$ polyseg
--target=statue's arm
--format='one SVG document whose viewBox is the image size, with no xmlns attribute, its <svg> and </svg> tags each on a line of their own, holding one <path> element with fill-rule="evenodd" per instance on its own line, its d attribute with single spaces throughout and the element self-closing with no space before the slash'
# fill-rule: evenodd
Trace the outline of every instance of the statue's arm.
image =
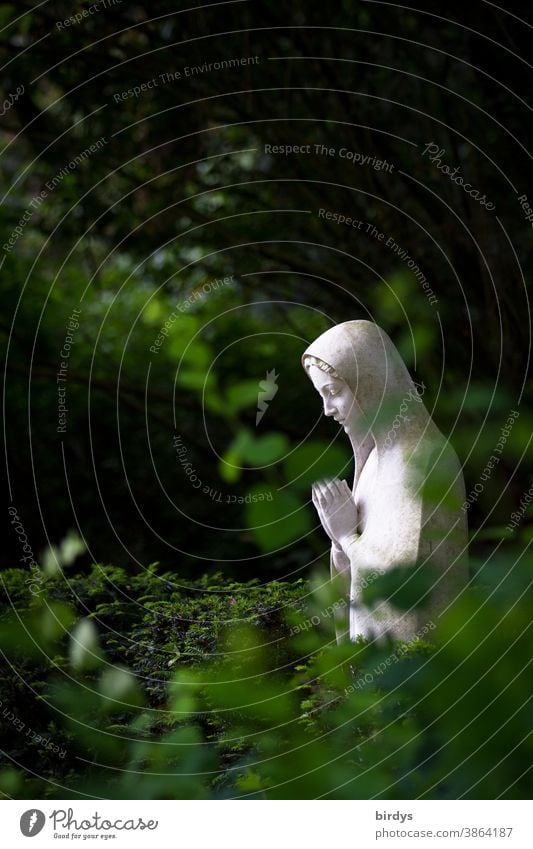
<svg viewBox="0 0 533 849">
<path fill-rule="evenodd" d="M 350 627 L 349 616 L 351 573 L 350 560 L 346 555 L 342 549 L 337 543 L 333 543 L 331 548 L 330 565 L 331 576 L 332 580 L 338 588 L 339 594 L 339 603 L 334 609 L 334 619 L 336 638 L 338 644 L 349 641 L 350 637 L 349 632 Z"/>
<path fill-rule="evenodd" d="M 331 549 L 331 556 L 332 578 L 336 575 L 342 575 L 349 582 L 350 576 L 350 559 L 342 548 L 337 542 L 333 542 Z"/>
<path fill-rule="evenodd" d="M 393 565 L 387 558 L 387 554 L 381 544 L 372 544 L 365 534 L 354 533 L 341 538 L 339 542 L 344 558 L 345 572 L 349 577 L 350 583 L 350 594 L 352 599 L 359 594 L 361 584 L 371 571 L 372 575 L 381 574 L 386 571 L 387 567 Z"/>
</svg>

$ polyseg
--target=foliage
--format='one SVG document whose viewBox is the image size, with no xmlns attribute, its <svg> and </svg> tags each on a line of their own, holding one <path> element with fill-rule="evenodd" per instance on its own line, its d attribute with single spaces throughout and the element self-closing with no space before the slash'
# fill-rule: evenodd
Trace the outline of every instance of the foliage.
<svg viewBox="0 0 533 849">
<path fill-rule="evenodd" d="M 4 729 L 11 738 L 13 765 L 0 773 L 2 792 L 20 798 L 45 796 L 79 798 L 88 793 L 107 798 L 525 798 L 530 795 L 531 730 L 529 681 L 532 658 L 529 630 L 533 612 L 532 561 L 517 571 L 512 547 L 476 569 L 477 579 L 434 626 L 409 644 L 364 642 L 335 645 L 331 612 L 339 601 L 326 577 L 317 573 L 312 586 L 275 582 L 268 585 L 229 583 L 214 575 L 180 587 L 173 575 L 159 574 L 157 568 L 133 579 L 116 567 L 94 566 L 90 576 L 57 574 L 46 578 L 43 593 L 28 604 L 22 569 L 4 573 L 4 602 L 18 603 L 17 617 L 5 611 L 0 624 L 1 636 L 22 674 L 16 679 L 6 667 L 2 679 Z M 34 690 L 42 707 L 28 709 L 27 693 Z M 38 731 L 45 742 L 33 744 L 27 728 Z M 65 753 L 63 759 L 49 756 L 52 743 Z M 29 767 L 38 752 L 38 772 Z"/>
<path fill-rule="evenodd" d="M 2 353 L 4 362 L 4 447 L 12 521 L 0 553 L 0 711 L 3 759 L 0 788 L 7 797 L 226 798 L 528 798 L 531 794 L 530 662 L 531 658 L 531 475 L 525 462 L 532 435 L 528 285 L 533 243 L 524 195 L 531 182 L 529 83 L 522 58 L 530 49 L 529 8 L 518 0 L 504 8 L 445 0 L 416 11 L 390 3 L 210 3 L 180 10 L 170 1 L 105 4 L 72 26 L 57 26 L 73 12 L 65 0 L 0 2 L 3 107 L 0 111 Z M 310 486 L 318 478 L 353 475 L 351 450 L 324 416 L 299 360 L 308 343 L 333 323 L 360 318 L 375 320 L 390 333 L 415 379 L 424 386 L 424 403 L 459 455 L 465 475 L 473 585 L 415 645 L 335 644 L 332 611 L 340 601 L 327 575 L 327 544 L 310 503 Z M 390 596 L 408 607 L 422 589 L 406 567 L 370 584 L 366 597 L 370 605 Z M 491 213 L 449 176 L 453 167 L 497 204 Z M 246 55 L 259 61 L 207 73 L 206 64 Z M 447 172 L 423 153 L 432 142 L 440 147 Z M 303 155 L 277 155 L 273 145 L 309 146 Z M 66 425 L 59 425 L 58 386 L 66 389 Z M 99 139 L 102 147 L 79 163 L 75 159 Z M 157 79 L 149 93 L 132 89 Z M 416 267 L 437 299 L 430 301 Z"/>
</svg>

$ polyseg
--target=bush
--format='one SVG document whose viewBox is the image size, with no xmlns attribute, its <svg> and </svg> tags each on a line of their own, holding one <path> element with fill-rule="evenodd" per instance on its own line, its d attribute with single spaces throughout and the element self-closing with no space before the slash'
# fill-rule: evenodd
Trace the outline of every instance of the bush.
<svg viewBox="0 0 533 849">
<path fill-rule="evenodd" d="M 111 798 L 496 798 L 530 798 L 531 733 L 529 667 L 533 659 L 529 630 L 533 609 L 529 563 L 517 572 L 510 549 L 505 556 L 474 564 L 475 582 L 425 634 L 408 644 L 359 641 L 337 646 L 333 632 L 334 586 L 318 573 L 310 584 L 279 582 L 268 585 L 227 583 L 217 574 L 180 586 L 175 577 L 152 569 L 133 578 L 115 567 L 93 566 L 90 575 L 52 576 L 44 581 L 42 594 L 28 601 L 20 569 L 6 572 L 0 637 L 17 663 L 17 678 L 8 664 L 3 676 L 5 732 L 16 768 L 8 768 L 0 776 L 2 790 L 18 798 L 49 796 L 65 799 L 88 793 Z M 9 610 L 8 598 L 18 603 L 16 617 Z M 26 735 L 27 726 L 44 738 Z"/>
</svg>

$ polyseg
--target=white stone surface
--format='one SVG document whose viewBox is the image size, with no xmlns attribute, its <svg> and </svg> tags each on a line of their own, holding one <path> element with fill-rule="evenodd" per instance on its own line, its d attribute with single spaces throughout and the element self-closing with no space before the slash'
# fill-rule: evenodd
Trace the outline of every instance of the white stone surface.
<svg viewBox="0 0 533 849">
<path fill-rule="evenodd" d="M 466 515 L 459 509 L 464 500 L 464 483 L 460 465 L 454 450 L 432 420 L 422 400 L 423 388 L 416 387 L 401 357 L 387 334 L 372 321 L 345 321 L 322 334 L 304 352 L 301 362 L 323 401 L 325 414 L 336 419 L 349 437 L 354 455 L 355 474 L 352 488 L 344 481 L 318 481 L 313 487 L 313 501 L 323 527 L 332 542 L 331 561 L 332 577 L 338 574 L 350 599 L 349 621 L 338 623 L 337 638 L 361 636 L 381 640 L 385 634 L 405 641 L 415 638 L 428 623 L 438 624 L 438 616 L 463 589 L 468 579 Z M 392 598 L 370 609 L 361 602 L 362 583 L 400 564 L 416 565 L 423 571 L 431 570 L 431 590 L 422 608 L 400 611 Z"/>
</svg>

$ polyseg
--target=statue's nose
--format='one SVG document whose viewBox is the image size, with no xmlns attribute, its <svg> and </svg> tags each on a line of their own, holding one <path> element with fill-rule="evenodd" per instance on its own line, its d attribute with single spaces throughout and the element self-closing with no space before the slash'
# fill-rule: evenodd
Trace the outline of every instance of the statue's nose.
<svg viewBox="0 0 533 849">
<path fill-rule="evenodd" d="M 328 405 L 328 402 L 326 398 L 324 401 L 324 413 L 326 416 L 330 416 L 334 414 L 334 409 Z"/>
</svg>

